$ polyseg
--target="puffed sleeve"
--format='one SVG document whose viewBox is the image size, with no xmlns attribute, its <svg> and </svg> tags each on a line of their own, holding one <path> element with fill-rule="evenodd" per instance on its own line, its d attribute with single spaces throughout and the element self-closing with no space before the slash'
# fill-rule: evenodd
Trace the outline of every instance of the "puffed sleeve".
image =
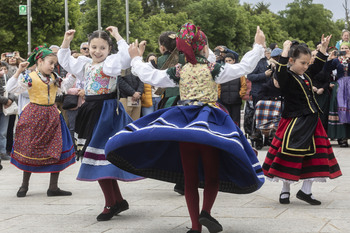
<svg viewBox="0 0 350 233">
<path fill-rule="evenodd" d="M 59 64 L 68 72 L 72 74 L 77 78 L 83 80 L 84 78 L 84 68 L 87 63 L 91 63 L 92 62 L 91 58 L 89 58 L 85 56 L 79 56 L 78 58 L 74 58 L 71 54 L 71 50 L 68 48 L 60 48 L 57 54 Z"/>
<path fill-rule="evenodd" d="M 239 63 L 233 64 L 225 63 L 225 65 L 220 67 L 216 67 L 215 72 L 216 70 L 215 78 L 214 76 L 215 82 L 216 82 L 220 84 L 239 78 L 252 72 L 255 68 L 260 60 L 260 59 L 264 57 L 264 49 L 262 45 L 256 44 L 253 47 L 253 49 L 245 54 L 242 59 Z"/>
<path fill-rule="evenodd" d="M 109 55 L 105 60 L 103 66 L 103 72 L 108 75 L 113 77 L 117 77 L 121 74 L 121 70 L 124 70 L 130 67 L 131 59 L 128 50 L 129 46 L 124 39 L 117 42 L 118 46 L 118 52 L 115 54 Z"/>
<path fill-rule="evenodd" d="M 155 69 L 151 63 L 145 63 L 143 62 L 141 57 L 137 57 L 133 58 L 131 62 L 132 70 L 133 74 L 139 77 L 141 81 L 147 84 L 149 84 L 153 86 L 166 87 L 176 87 L 176 81 L 172 78 L 171 77 L 170 71 L 172 68 L 165 70 L 161 70 Z"/>
</svg>

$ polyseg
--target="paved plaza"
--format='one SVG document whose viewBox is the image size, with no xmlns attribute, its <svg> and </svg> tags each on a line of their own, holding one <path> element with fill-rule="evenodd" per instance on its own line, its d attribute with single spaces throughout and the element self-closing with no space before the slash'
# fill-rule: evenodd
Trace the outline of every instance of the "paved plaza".
<svg viewBox="0 0 350 233">
<path fill-rule="evenodd" d="M 184 233 L 188 231 L 186 227 L 191 227 L 184 197 L 173 192 L 173 184 L 147 179 L 134 182 L 119 182 L 123 196 L 129 203 L 130 209 L 106 222 L 97 222 L 96 217 L 102 210 L 104 203 L 103 195 L 97 182 L 84 182 L 75 180 L 81 163 L 79 161 L 60 174 L 59 185 L 62 189 L 72 191 L 74 195 L 67 197 L 47 197 L 46 193 L 49 182 L 49 174 L 32 174 L 29 190 L 25 198 L 17 198 L 16 193 L 21 183 L 22 172 L 7 161 L 1 161 L 4 167 L 0 172 L 0 233 L 9 233 L 29 232 L 38 233 L 82 232 L 101 233 Z M 290 233 L 333 232 L 350 232 L 350 148 L 340 148 L 332 141 L 334 151 L 343 173 L 340 178 L 322 183 L 314 183 L 313 192 L 316 198 L 323 202 L 321 206 L 312 206 L 299 200 L 295 196 L 301 186 L 301 182 L 291 185 L 291 205 L 280 205 L 278 199 L 282 183 L 266 181 L 262 188 L 256 192 L 246 195 L 219 193 L 211 214 L 222 224 L 225 233 L 257 233 L 286 232 Z M 264 147 L 259 153 L 259 160 L 263 162 L 268 147 Z M 209 232 L 203 228 L 204 233 Z"/>
</svg>

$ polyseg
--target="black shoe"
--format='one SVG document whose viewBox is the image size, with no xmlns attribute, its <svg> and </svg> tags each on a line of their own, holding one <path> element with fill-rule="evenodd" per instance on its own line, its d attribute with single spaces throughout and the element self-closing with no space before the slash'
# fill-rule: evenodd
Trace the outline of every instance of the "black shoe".
<svg viewBox="0 0 350 233">
<path fill-rule="evenodd" d="M 28 190 L 28 187 L 20 187 L 17 193 L 17 197 L 25 197 Z"/>
<path fill-rule="evenodd" d="M 96 221 L 107 221 L 111 219 L 114 215 L 115 213 L 115 209 L 112 207 L 105 207 L 105 208 L 110 210 L 110 212 L 106 213 L 102 213 L 98 215 L 96 219 L 98 220 Z"/>
<path fill-rule="evenodd" d="M 194 230 L 192 230 L 192 229 L 187 232 L 188 233 L 200 233 L 200 231 Z"/>
<path fill-rule="evenodd" d="M 290 196 L 290 192 L 282 192 L 280 195 L 280 196 L 279 200 L 280 204 L 290 204 L 290 198 L 289 200 Z M 288 194 L 288 197 L 286 198 L 281 198 L 283 194 Z"/>
<path fill-rule="evenodd" d="M 114 212 L 115 210 L 114 215 L 116 215 L 124 211 L 129 209 L 129 205 L 127 201 L 125 200 L 124 200 L 120 202 L 115 204 L 115 205 L 113 206 Z"/>
<path fill-rule="evenodd" d="M 210 233 L 212 233 L 221 232 L 223 229 L 222 225 L 207 212 L 203 210 L 202 210 L 199 216 L 199 223 L 207 228 Z"/>
<path fill-rule="evenodd" d="M 305 194 L 303 191 L 299 190 L 296 196 L 297 198 L 306 202 L 312 205 L 321 205 L 321 202 L 317 200 L 312 198 L 312 194 Z"/>
<path fill-rule="evenodd" d="M 52 190 L 48 189 L 47 192 L 47 196 L 69 196 L 73 194 L 71 192 L 62 190 L 58 188 L 58 189 L 54 191 L 55 190 Z"/>
<path fill-rule="evenodd" d="M 176 183 L 175 187 L 174 185 L 174 191 L 181 195 L 184 195 L 184 188 L 183 184 L 179 183 Z"/>
</svg>

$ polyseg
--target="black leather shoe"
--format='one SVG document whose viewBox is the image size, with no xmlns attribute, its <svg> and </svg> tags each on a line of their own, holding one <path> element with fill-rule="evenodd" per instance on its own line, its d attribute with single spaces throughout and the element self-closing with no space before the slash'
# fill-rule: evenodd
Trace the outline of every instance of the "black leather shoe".
<svg viewBox="0 0 350 233">
<path fill-rule="evenodd" d="M 279 200 L 280 204 L 290 204 L 290 198 L 289 200 L 290 196 L 290 192 L 282 192 L 280 195 L 280 196 Z M 281 198 L 283 194 L 288 194 L 288 197 L 286 198 Z"/>
<path fill-rule="evenodd" d="M 107 221 L 109 220 L 114 216 L 115 212 L 114 208 L 112 207 L 104 207 L 109 210 L 111 211 L 107 213 L 102 213 L 98 215 L 96 219 L 98 220 L 96 221 Z"/>
<path fill-rule="evenodd" d="M 207 228 L 210 233 L 212 233 L 221 232 L 223 229 L 222 225 L 207 212 L 203 210 L 202 210 L 199 216 L 199 223 Z"/>
<path fill-rule="evenodd" d="M 175 187 L 174 185 L 174 191 L 181 195 L 184 195 L 184 188 L 183 184 L 179 183 L 176 183 Z"/>
<path fill-rule="evenodd" d="M 115 205 L 113 206 L 114 212 L 115 210 L 114 215 L 117 215 L 122 212 L 129 209 L 129 205 L 127 201 L 125 200 L 124 200 L 120 202 L 115 204 Z"/>
<path fill-rule="evenodd" d="M 20 187 L 17 193 L 17 197 L 25 197 L 28 190 L 28 187 Z"/>
<path fill-rule="evenodd" d="M 312 194 L 305 194 L 303 191 L 299 190 L 296 196 L 297 198 L 306 202 L 312 205 L 321 205 L 321 202 L 317 200 L 312 198 Z"/>
<path fill-rule="evenodd" d="M 192 229 L 187 232 L 188 233 L 200 233 L 200 231 L 194 230 L 192 230 Z"/>
<path fill-rule="evenodd" d="M 47 196 L 69 196 L 73 194 L 71 192 L 62 190 L 58 188 L 57 190 L 52 190 L 48 189 L 47 192 Z"/>
</svg>

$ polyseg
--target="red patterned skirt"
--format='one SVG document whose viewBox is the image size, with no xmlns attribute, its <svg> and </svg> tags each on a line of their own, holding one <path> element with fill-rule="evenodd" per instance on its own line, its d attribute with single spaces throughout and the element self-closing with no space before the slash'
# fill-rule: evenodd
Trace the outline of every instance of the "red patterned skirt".
<svg viewBox="0 0 350 233">
<path fill-rule="evenodd" d="M 292 119 L 292 118 L 284 119 L 286 118 L 281 118 L 276 134 L 269 149 L 262 168 L 265 176 L 274 179 L 274 178 L 293 181 L 297 181 L 301 179 L 326 178 L 334 179 L 342 175 L 340 168 L 335 157 L 327 135 L 323 127 L 320 119 L 318 119 L 317 125 L 314 134 L 316 148 L 316 152 L 314 155 L 306 156 L 294 156 L 281 153 L 282 143 L 287 128 Z"/>
<path fill-rule="evenodd" d="M 56 106 L 43 106 L 30 103 L 22 113 L 16 127 L 16 133 L 14 141 L 13 151 L 11 154 L 12 158 L 24 165 L 38 166 L 58 163 L 60 161 L 62 150 L 62 135 L 60 115 Z"/>
</svg>

